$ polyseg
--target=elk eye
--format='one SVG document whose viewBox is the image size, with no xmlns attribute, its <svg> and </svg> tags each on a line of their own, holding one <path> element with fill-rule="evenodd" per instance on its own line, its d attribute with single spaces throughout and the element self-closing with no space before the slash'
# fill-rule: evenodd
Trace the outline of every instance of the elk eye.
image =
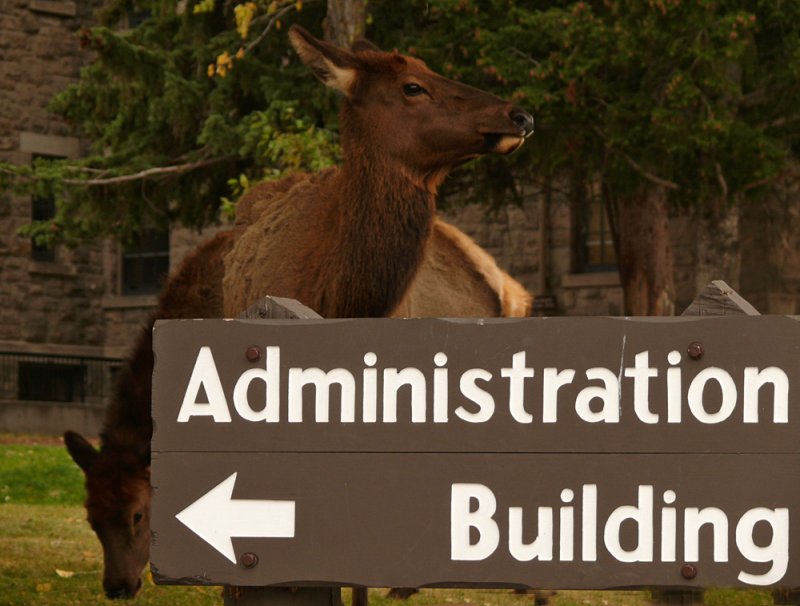
<svg viewBox="0 0 800 606">
<path fill-rule="evenodd" d="M 134 513 L 133 518 L 133 524 L 137 524 L 141 521 L 143 517 L 143 513 L 140 511 L 138 511 Z"/>
<path fill-rule="evenodd" d="M 427 94 L 427 90 L 418 84 L 415 83 L 403 84 L 403 91 L 406 96 L 411 97 L 418 96 L 422 94 Z"/>
</svg>

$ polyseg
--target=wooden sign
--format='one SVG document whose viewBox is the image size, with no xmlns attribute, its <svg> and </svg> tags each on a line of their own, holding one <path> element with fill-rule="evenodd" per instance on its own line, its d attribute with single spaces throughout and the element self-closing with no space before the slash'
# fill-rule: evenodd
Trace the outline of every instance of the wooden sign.
<svg viewBox="0 0 800 606">
<path fill-rule="evenodd" d="M 419 320 L 159 321 L 154 333 L 152 570 L 158 582 L 244 585 L 493 586 L 589 588 L 648 586 L 800 586 L 799 517 L 800 414 L 795 393 L 800 385 L 800 324 L 788 317 L 723 317 L 683 319 L 574 318 L 476 321 Z"/>
</svg>

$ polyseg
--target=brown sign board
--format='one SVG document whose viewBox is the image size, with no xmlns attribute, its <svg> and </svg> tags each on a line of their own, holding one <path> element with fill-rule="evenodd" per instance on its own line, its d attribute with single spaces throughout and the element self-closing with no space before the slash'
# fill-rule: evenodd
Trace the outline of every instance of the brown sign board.
<svg viewBox="0 0 800 606">
<path fill-rule="evenodd" d="M 154 335 L 152 569 L 158 582 L 238 585 L 497 586 L 591 588 L 650 586 L 800 586 L 799 462 L 800 324 L 788 316 L 684 319 L 569 318 L 512 320 L 177 320 L 157 322 Z"/>
</svg>

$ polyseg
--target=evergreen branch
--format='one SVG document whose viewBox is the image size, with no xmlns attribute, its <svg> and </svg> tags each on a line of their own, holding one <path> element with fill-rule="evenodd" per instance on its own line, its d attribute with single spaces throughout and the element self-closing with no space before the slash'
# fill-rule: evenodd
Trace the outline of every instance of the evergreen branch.
<svg viewBox="0 0 800 606">
<path fill-rule="evenodd" d="M 89 179 L 65 179 L 61 182 L 71 185 L 90 186 L 114 185 L 129 182 L 143 180 L 164 175 L 178 175 L 236 159 L 239 156 L 233 155 L 229 155 L 182 164 L 151 168 L 135 173 L 113 177 Z"/>
</svg>

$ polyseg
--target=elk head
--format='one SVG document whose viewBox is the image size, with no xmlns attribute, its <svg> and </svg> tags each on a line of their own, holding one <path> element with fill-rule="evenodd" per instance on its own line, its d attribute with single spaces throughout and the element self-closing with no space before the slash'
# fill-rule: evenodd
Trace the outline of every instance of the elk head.
<svg viewBox="0 0 800 606">
<path fill-rule="evenodd" d="M 102 545 L 104 560 L 103 587 L 107 598 L 133 598 L 141 587 L 141 574 L 149 559 L 150 534 L 150 468 L 129 452 L 97 451 L 87 440 L 77 433 L 69 431 L 63 435 L 68 452 L 86 476 L 87 499 L 85 503 L 88 521 Z"/>
<path fill-rule="evenodd" d="M 418 59 L 396 53 L 384 52 L 364 41 L 357 42 L 351 50 L 342 49 L 317 39 L 300 27 L 294 26 L 289 33 L 291 42 L 301 58 L 323 83 L 341 92 L 345 97 L 341 117 L 341 137 L 345 160 L 367 156 L 395 161 L 406 171 L 417 178 L 445 173 L 455 166 L 485 153 L 509 153 L 517 149 L 533 131 L 533 118 L 529 113 L 488 93 L 436 74 Z"/>
</svg>

